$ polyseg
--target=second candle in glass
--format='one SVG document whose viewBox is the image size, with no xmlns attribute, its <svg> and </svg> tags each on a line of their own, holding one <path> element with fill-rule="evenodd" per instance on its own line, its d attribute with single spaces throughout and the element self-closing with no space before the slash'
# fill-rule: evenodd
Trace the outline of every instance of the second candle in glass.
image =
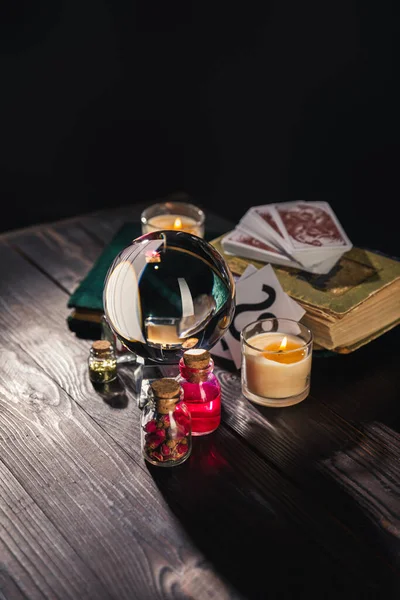
<svg viewBox="0 0 400 600">
<path fill-rule="evenodd" d="M 214 367 L 214 363 L 208 351 L 200 349 L 193 349 L 185 352 L 179 363 L 180 376 L 178 376 L 178 380 L 183 390 L 184 401 L 191 414 L 192 422 L 192 436 L 198 436 L 209 434 L 218 428 L 221 418 L 221 390 L 219 382 L 213 371 Z"/>
</svg>

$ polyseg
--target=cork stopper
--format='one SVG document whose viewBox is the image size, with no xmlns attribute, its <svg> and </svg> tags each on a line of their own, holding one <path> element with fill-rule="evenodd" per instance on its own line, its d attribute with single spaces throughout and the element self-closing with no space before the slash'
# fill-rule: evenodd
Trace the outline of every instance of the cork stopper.
<svg viewBox="0 0 400 600">
<path fill-rule="evenodd" d="M 175 379 L 169 378 L 164 378 L 153 381 L 151 384 L 151 388 L 155 397 L 162 399 L 170 399 L 175 398 L 180 395 L 181 389 L 179 383 Z"/>
<path fill-rule="evenodd" d="M 160 414 L 167 414 L 172 410 L 174 410 L 175 404 L 180 400 L 181 388 L 179 383 L 175 380 L 171 378 L 164 378 L 153 381 L 150 385 L 157 403 L 157 409 Z"/>
<path fill-rule="evenodd" d="M 183 357 L 184 362 L 187 367 L 197 369 L 204 369 L 208 367 L 210 360 L 210 354 L 207 350 L 199 349 L 191 349 L 184 352 Z"/>
<path fill-rule="evenodd" d="M 111 343 L 107 340 L 97 340 L 92 343 L 92 348 L 96 355 L 101 356 L 110 352 L 111 348 Z"/>
</svg>

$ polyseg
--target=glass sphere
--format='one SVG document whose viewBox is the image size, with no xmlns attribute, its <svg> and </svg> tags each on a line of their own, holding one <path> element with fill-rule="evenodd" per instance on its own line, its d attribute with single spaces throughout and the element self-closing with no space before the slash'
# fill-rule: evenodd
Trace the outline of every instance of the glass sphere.
<svg viewBox="0 0 400 600">
<path fill-rule="evenodd" d="M 110 267 L 104 283 L 103 300 L 105 315 L 109 324 L 118 338 L 132 351 L 142 357 L 158 363 L 177 363 L 186 349 L 191 348 L 210 349 L 225 333 L 233 318 L 235 306 L 235 284 L 230 270 L 220 253 L 206 241 L 194 235 L 180 231 L 161 230 L 144 235 L 136 239 L 117 256 Z"/>
</svg>

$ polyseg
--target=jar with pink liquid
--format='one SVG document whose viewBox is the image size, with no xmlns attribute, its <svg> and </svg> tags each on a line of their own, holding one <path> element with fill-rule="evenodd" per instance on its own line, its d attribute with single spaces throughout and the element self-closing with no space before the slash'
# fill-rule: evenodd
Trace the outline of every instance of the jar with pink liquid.
<svg viewBox="0 0 400 600">
<path fill-rule="evenodd" d="M 208 435 L 217 429 L 220 424 L 221 418 L 221 390 L 219 382 L 213 371 L 214 367 L 214 362 L 207 350 L 197 349 L 192 349 L 186 351 L 180 360 L 179 365 L 180 375 L 176 378 L 183 390 L 183 399 L 187 407 L 191 414 L 192 422 L 192 436 Z"/>
</svg>

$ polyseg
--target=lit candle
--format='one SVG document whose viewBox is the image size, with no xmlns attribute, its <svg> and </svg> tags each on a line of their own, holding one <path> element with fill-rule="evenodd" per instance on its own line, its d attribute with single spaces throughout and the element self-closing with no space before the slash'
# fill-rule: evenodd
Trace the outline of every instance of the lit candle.
<svg viewBox="0 0 400 600">
<path fill-rule="evenodd" d="M 246 343 L 242 346 L 243 350 L 242 378 L 245 396 L 252 400 L 261 404 L 283 406 L 297 403 L 304 399 L 309 394 L 309 388 L 311 365 L 311 350 L 300 337 L 291 334 L 272 332 L 263 332 L 246 339 Z"/>
<path fill-rule="evenodd" d="M 201 228 L 192 217 L 174 214 L 168 214 L 166 215 L 160 215 L 150 218 L 145 226 L 145 230 L 144 233 L 160 230 L 167 230 L 184 231 L 201 237 Z"/>
<path fill-rule="evenodd" d="M 157 203 L 147 207 L 141 214 L 142 234 L 163 230 L 170 230 L 187 232 L 202 238 L 204 234 L 204 228 L 205 214 L 199 207 L 187 202 L 174 202 L 171 201 L 163 203 Z"/>
</svg>

